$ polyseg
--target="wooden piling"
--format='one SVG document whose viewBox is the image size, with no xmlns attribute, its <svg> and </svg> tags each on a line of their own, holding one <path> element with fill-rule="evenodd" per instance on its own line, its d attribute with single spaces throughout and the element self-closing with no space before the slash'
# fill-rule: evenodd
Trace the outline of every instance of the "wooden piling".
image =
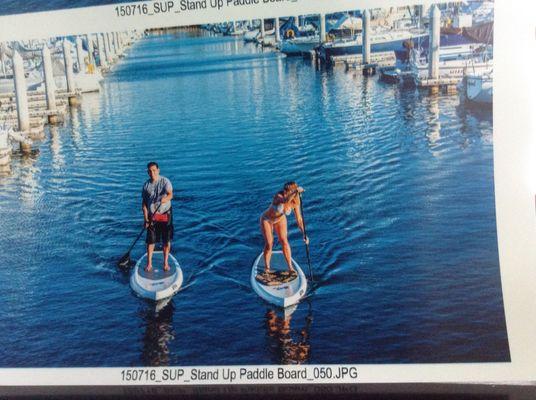
<svg viewBox="0 0 536 400">
<path fill-rule="evenodd" d="M 15 88 L 18 123 L 18 130 L 22 132 L 27 132 L 30 128 L 30 118 L 28 104 L 26 80 L 25 75 L 23 62 L 22 58 L 17 51 L 14 51 L 13 58 L 13 71 Z"/>
<path fill-rule="evenodd" d="M 45 44 L 42 49 L 43 67 L 45 90 L 46 106 L 49 113 L 47 117 L 50 124 L 54 124 L 58 123 L 58 116 L 56 100 L 56 90 L 54 78 L 53 73 L 51 56 L 50 51 L 47 45 Z"/>
<path fill-rule="evenodd" d="M 261 21 L 260 28 L 260 36 L 262 40 L 265 36 L 265 23 L 264 19 L 259 20 Z"/>
<path fill-rule="evenodd" d="M 430 9 L 430 19 L 431 19 L 429 35 L 429 70 L 428 79 L 439 79 L 439 60 L 440 38 L 440 31 L 441 13 L 436 4 Z"/>
<path fill-rule="evenodd" d="M 94 54 L 94 45 L 93 41 L 92 36 L 91 34 L 87 34 L 86 37 L 88 45 L 88 61 L 91 66 L 93 66 L 95 65 Z"/>
<path fill-rule="evenodd" d="M 84 73 L 85 71 L 85 65 L 83 47 L 82 43 L 82 39 L 78 36 L 76 39 L 76 53 L 77 57 L 78 73 Z"/>
<path fill-rule="evenodd" d="M 71 43 L 67 40 L 63 40 L 63 49 L 65 70 L 67 86 L 67 92 L 71 94 L 68 97 L 69 105 L 74 106 L 78 104 L 77 96 L 73 94 L 76 90 L 74 78 L 72 57 L 71 54 Z"/>
<path fill-rule="evenodd" d="M 371 64 L 371 48 L 370 25 L 370 14 L 369 10 L 365 10 L 364 15 L 364 21 L 362 35 L 362 42 L 363 64 Z"/>
<path fill-rule="evenodd" d="M 323 44 L 326 40 L 326 18 L 325 14 L 320 14 L 320 44 Z"/>
</svg>

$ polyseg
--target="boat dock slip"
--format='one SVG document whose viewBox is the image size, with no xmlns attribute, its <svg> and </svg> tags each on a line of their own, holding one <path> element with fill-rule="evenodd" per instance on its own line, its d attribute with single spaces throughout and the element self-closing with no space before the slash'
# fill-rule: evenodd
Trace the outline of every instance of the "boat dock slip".
<svg viewBox="0 0 536 400">
<path fill-rule="evenodd" d="M 371 64 L 377 67 L 390 67 L 396 65 L 396 56 L 394 51 L 390 51 L 386 52 L 378 52 L 370 54 L 370 63 L 363 63 L 363 55 L 350 55 L 332 56 L 332 65 L 340 65 L 344 63 L 346 70 L 355 69 L 362 69 L 366 66 Z"/>
<path fill-rule="evenodd" d="M 57 124 L 65 120 L 65 116 L 70 110 L 69 106 L 78 106 L 81 102 L 83 93 L 100 91 L 102 78 L 100 71 L 95 64 L 94 52 L 100 55 L 103 62 L 103 46 L 99 41 L 100 35 L 85 35 L 74 38 L 75 47 L 70 39 L 61 38 L 38 41 L 31 46 L 26 46 L 16 42 L 2 46 L 10 51 L 11 62 L 10 71 L 6 71 L 5 50 L 2 54 L 2 84 L 0 94 L 0 120 L 2 124 L 2 142 L 0 148 L 2 172 L 11 170 L 5 167 L 6 161 L 12 160 L 4 154 L 12 154 L 12 144 L 20 143 L 21 152 L 29 153 L 34 145 L 45 138 L 45 126 Z M 124 56 L 126 47 L 131 45 L 138 36 L 134 33 L 122 33 L 114 32 L 112 36 L 118 55 Z M 74 54 L 76 63 L 72 63 Z M 40 65 L 36 60 L 42 61 Z"/>
<path fill-rule="evenodd" d="M 417 87 L 422 88 L 430 88 L 431 93 L 435 93 L 442 89 L 446 90 L 447 93 L 452 94 L 457 93 L 457 86 L 461 80 L 457 78 L 440 78 L 432 79 L 422 78 L 417 78 L 415 81 Z"/>
</svg>

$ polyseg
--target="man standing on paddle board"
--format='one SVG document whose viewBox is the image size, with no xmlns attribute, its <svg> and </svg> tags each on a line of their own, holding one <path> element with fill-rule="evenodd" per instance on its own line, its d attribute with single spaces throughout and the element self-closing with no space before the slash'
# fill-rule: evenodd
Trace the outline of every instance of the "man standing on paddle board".
<svg viewBox="0 0 536 400">
<path fill-rule="evenodd" d="M 282 248 L 283 253 L 288 266 L 289 274 L 294 275 L 295 271 L 292 264 L 291 250 L 287 235 L 287 217 L 293 210 L 299 228 L 303 234 L 303 239 L 306 244 L 310 242 L 305 234 L 305 230 L 300 208 L 300 200 L 299 194 L 305 192 L 303 188 L 298 186 L 296 182 L 292 181 L 285 184 L 283 190 L 279 192 L 275 195 L 269 208 L 260 216 L 260 227 L 265 241 L 264 252 L 265 270 L 264 272 L 265 278 L 269 278 L 270 268 L 270 262 L 272 254 L 273 242 L 273 231 L 275 230 Z"/>
<path fill-rule="evenodd" d="M 170 269 L 168 261 L 173 235 L 173 226 L 171 205 L 171 201 L 173 197 L 172 189 L 172 185 L 169 179 L 160 175 L 159 165 L 155 162 L 149 162 L 147 166 L 147 171 L 150 178 L 144 183 L 142 191 L 142 209 L 144 217 L 144 223 L 147 230 L 146 242 L 147 246 L 147 262 L 145 270 L 149 272 L 152 268 L 152 259 L 155 243 L 161 241 L 163 246 L 164 264 L 163 268 L 165 272 Z"/>
</svg>

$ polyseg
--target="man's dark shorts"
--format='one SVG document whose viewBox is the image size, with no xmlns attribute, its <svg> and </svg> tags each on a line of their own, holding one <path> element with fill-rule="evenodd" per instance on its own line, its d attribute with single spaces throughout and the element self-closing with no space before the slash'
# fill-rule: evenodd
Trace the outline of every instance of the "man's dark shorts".
<svg viewBox="0 0 536 400">
<path fill-rule="evenodd" d="M 154 222 L 152 226 L 147 229 L 146 244 L 154 244 L 160 242 L 165 245 L 170 242 L 173 238 L 173 224 L 169 224 L 168 222 Z"/>
</svg>

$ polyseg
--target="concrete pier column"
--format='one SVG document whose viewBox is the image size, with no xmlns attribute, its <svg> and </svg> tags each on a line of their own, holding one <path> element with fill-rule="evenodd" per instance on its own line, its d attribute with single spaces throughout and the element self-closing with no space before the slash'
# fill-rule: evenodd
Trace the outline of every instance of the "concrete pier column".
<svg viewBox="0 0 536 400">
<path fill-rule="evenodd" d="M 369 10 L 365 10 L 363 17 L 362 46 L 363 64 L 370 64 L 371 54 L 371 48 L 370 25 L 370 14 Z"/>
<path fill-rule="evenodd" d="M 97 38 L 99 54 L 99 66 L 102 67 L 107 67 L 108 64 L 107 61 L 108 56 L 107 55 L 105 43 L 104 36 L 103 34 L 97 34 Z"/>
<path fill-rule="evenodd" d="M 85 71 L 85 65 L 83 48 L 82 41 L 80 37 L 76 37 L 76 49 L 78 68 L 78 72 L 80 73 L 84 73 Z"/>
<path fill-rule="evenodd" d="M 116 57 L 118 56 L 118 52 L 115 41 L 114 34 L 115 33 L 111 32 L 109 34 L 110 45 L 111 53 Z"/>
<path fill-rule="evenodd" d="M 423 27 L 424 25 L 424 16 L 425 10 L 423 5 L 417 5 L 416 8 L 416 10 L 418 14 L 418 25 L 419 27 Z"/>
<path fill-rule="evenodd" d="M 114 34 L 114 43 L 116 51 L 116 52 L 118 55 L 122 53 L 121 44 L 120 46 L 119 38 L 119 34 L 120 33 L 116 32 Z"/>
<path fill-rule="evenodd" d="M 294 18 L 295 24 L 299 29 L 300 26 L 300 18 L 299 16 L 295 16 Z"/>
<path fill-rule="evenodd" d="M 275 35 L 276 43 L 278 43 L 281 41 L 280 30 L 280 21 L 278 17 L 276 17 L 275 20 Z"/>
<path fill-rule="evenodd" d="M 111 44 L 111 35 L 107 32 L 105 35 L 105 45 L 107 56 L 107 61 L 111 64 L 113 61 L 113 52 Z"/>
<path fill-rule="evenodd" d="M 95 65 L 94 54 L 94 46 L 93 39 L 91 34 L 87 34 L 86 37 L 88 45 L 88 60 L 90 65 Z"/>
<path fill-rule="evenodd" d="M 6 56 L 4 52 L 3 52 L 1 48 L 0 49 L 0 60 L 1 68 L 3 76 L 6 76 L 6 70 L 5 66 Z"/>
<path fill-rule="evenodd" d="M 43 67 L 44 73 L 45 93 L 47 108 L 47 110 L 52 113 L 48 115 L 48 122 L 55 125 L 58 121 L 56 101 L 56 88 L 54 79 L 53 74 L 51 55 L 50 51 L 47 45 L 45 44 L 42 49 Z"/>
<path fill-rule="evenodd" d="M 68 100 L 70 105 L 74 105 L 78 104 L 77 98 L 74 94 L 76 88 L 75 85 L 73 69 L 73 64 L 71 54 L 71 44 L 68 40 L 64 40 L 63 45 L 64 61 L 66 78 L 67 88 L 67 92 L 69 93 Z"/>
<path fill-rule="evenodd" d="M 236 21 L 232 21 L 232 28 L 234 34 L 237 30 Z"/>
<path fill-rule="evenodd" d="M 261 38 L 264 38 L 265 34 L 265 24 L 264 19 L 261 19 L 260 30 L 260 34 Z"/>
<path fill-rule="evenodd" d="M 18 130 L 22 132 L 28 132 L 30 129 L 30 119 L 27 94 L 27 88 L 24 67 L 22 58 L 17 51 L 15 51 L 12 58 L 15 90 L 18 121 Z"/>
<path fill-rule="evenodd" d="M 428 75 L 429 79 L 439 79 L 439 59 L 440 37 L 440 25 L 441 13 L 437 5 L 433 5 L 430 11 L 430 23 L 429 40 L 428 69 Z M 439 88 L 436 86 L 432 86 L 430 90 L 433 93 L 438 92 Z"/>
<path fill-rule="evenodd" d="M 321 44 L 325 42 L 326 40 L 326 18 L 325 14 L 320 14 L 320 42 Z"/>
</svg>

